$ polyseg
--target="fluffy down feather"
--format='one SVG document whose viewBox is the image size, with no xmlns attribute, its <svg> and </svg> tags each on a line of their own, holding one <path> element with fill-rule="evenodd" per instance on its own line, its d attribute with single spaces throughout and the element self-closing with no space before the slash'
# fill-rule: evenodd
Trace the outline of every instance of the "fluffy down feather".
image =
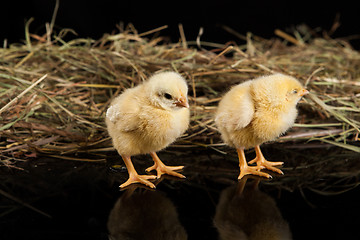
<svg viewBox="0 0 360 240">
<path fill-rule="evenodd" d="M 273 140 L 292 126 L 297 116 L 296 104 L 300 99 L 304 91 L 300 83 L 294 78 L 281 74 L 274 74 L 245 82 L 234 87 L 225 95 L 219 104 L 215 118 L 215 121 L 225 143 L 236 148 L 248 148 L 253 147 L 267 141 Z"/>
<path fill-rule="evenodd" d="M 262 77 L 242 83 L 232 88 L 223 98 L 220 102 L 215 117 L 215 122 L 223 140 L 228 145 L 236 148 L 238 153 L 239 159 L 240 172 L 239 179 L 248 174 L 253 174 L 265 177 L 272 177 L 268 174 L 259 171 L 264 168 L 283 174 L 281 170 L 273 166 L 283 165 L 283 162 L 270 162 L 265 159 L 261 153 L 260 146 L 263 142 L 272 141 L 281 134 L 285 133 L 294 123 L 297 115 L 296 105 L 302 96 L 308 93 L 295 78 L 281 74 L 276 74 Z M 248 166 L 245 158 L 244 149 L 255 147 L 256 158 L 249 163 L 256 162 L 257 166 L 255 167 Z"/>
<path fill-rule="evenodd" d="M 173 142 L 187 130 L 189 122 L 189 107 L 187 97 L 187 93 L 188 89 L 185 80 L 178 74 L 174 72 L 163 72 L 152 76 L 149 80 L 131 89 L 126 90 L 119 96 L 113 100 L 108 109 L 106 115 L 106 123 L 109 134 L 111 137 L 115 148 L 122 157 L 129 173 L 129 179 L 119 187 L 123 188 L 133 183 L 141 183 L 155 189 L 155 185 L 147 180 L 158 178 L 165 174 L 176 176 L 182 178 L 186 178 L 181 174 L 174 171 L 184 168 L 180 166 L 169 167 L 164 164 L 156 154 L 156 152 L 166 147 Z M 157 176 L 143 175 L 138 175 L 131 161 L 131 155 L 150 153 L 154 161 L 154 165 L 146 169 L 148 171 L 157 170 Z"/>
<path fill-rule="evenodd" d="M 125 90 L 121 95 L 114 99 L 107 111 L 106 116 L 106 122 L 109 134 L 112 137 L 114 146 L 121 155 L 129 156 L 159 151 L 167 146 L 174 141 L 178 137 L 185 132 L 188 127 L 189 121 L 189 108 L 178 106 L 174 103 L 182 101 L 187 105 L 187 86 L 185 81 L 179 74 L 172 72 L 165 72 L 153 76 L 147 81 L 134 88 Z M 168 94 L 172 96 L 171 100 L 165 99 L 164 94 Z"/>
</svg>

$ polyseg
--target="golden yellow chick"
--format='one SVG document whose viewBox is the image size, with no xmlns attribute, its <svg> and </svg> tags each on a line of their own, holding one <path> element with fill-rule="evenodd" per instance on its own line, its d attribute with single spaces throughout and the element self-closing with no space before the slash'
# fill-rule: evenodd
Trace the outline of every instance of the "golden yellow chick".
<svg viewBox="0 0 360 240">
<path fill-rule="evenodd" d="M 308 91 L 293 77 L 281 74 L 272 74 L 274 75 L 265 76 L 252 80 L 250 80 L 233 87 L 222 99 L 219 104 L 215 117 L 215 122 L 225 143 L 237 149 L 239 160 L 240 172 L 239 179 L 248 174 L 253 174 L 269 178 L 271 177 L 269 174 L 259 171 L 265 168 L 283 175 L 282 171 L 274 166 L 280 165 L 284 162 L 270 162 L 266 160 L 262 154 L 259 145 L 265 142 L 273 140 L 281 134 L 285 133 L 293 124 L 297 115 L 296 105 L 303 95 L 308 94 Z M 256 158 L 248 163 L 256 162 L 257 166 L 255 167 L 248 166 L 245 156 L 244 149 L 255 147 Z"/>
<path fill-rule="evenodd" d="M 173 175 L 182 178 L 186 178 L 181 174 L 174 171 L 184 168 L 181 166 L 170 167 L 165 165 L 157 156 L 156 152 L 166 147 L 174 141 L 188 129 L 190 112 L 187 97 L 188 88 L 186 82 L 179 73 L 172 72 L 163 72 L 154 75 L 146 81 L 136 87 L 126 90 L 112 101 L 106 113 L 106 123 L 109 134 L 111 137 L 115 148 L 121 156 L 127 168 L 129 175 L 129 179 L 119 187 L 122 188 L 134 183 L 141 183 L 155 189 L 155 185 L 147 180 L 158 178 L 163 174 Z M 131 161 L 131 156 L 141 154 L 146 154 L 150 153 L 155 165 L 145 170 L 148 171 L 157 170 L 157 176 L 145 175 L 138 175 Z"/>
</svg>

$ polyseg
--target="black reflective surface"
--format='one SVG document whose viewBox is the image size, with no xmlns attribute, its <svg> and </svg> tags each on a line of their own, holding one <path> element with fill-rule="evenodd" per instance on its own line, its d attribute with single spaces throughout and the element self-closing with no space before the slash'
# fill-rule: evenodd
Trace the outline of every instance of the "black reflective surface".
<svg viewBox="0 0 360 240">
<path fill-rule="evenodd" d="M 219 154 L 214 151 L 170 152 L 162 152 L 158 154 L 167 165 L 185 164 L 184 174 L 188 179 L 164 178 L 156 183 L 158 189 L 152 190 L 134 186 L 120 192 L 118 187 L 127 177 L 126 170 L 113 165 L 122 163 L 116 154 L 109 156 L 107 162 L 101 163 L 78 162 L 55 159 L 39 159 L 17 164 L 25 170 L 1 167 L 0 202 L 0 239 L 241 239 L 360 239 L 360 233 L 358 229 L 360 209 L 359 205 L 360 191 L 358 187 L 359 158 L 352 153 L 331 149 L 326 151 L 295 149 L 286 149 L 282 147 L 270 146 L 264 148 L 264 153 L 268 160 L 283 160 L 285 176 L 276 176 L 271 180 L 252 178 L 238 182 L 237 178 L 239 170 L 235 153 L 228 149 L 229 154 L 225 155 Z M 152 164 L 150 156 L 139 156 L 133 159 L 139 173 Z M 248 152 L 249 160 L 253 156 L 253 152 Z"/>
</svg>

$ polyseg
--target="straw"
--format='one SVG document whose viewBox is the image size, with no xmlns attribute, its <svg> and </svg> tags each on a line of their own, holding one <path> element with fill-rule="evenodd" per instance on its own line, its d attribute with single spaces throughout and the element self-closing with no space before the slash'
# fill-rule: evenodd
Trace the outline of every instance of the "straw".
<svg viewBox="0 0 360 240">
<path fill-rule="evenodd" d="M 171 70 L 177 71 L 188 80 L 191 111 L 191 122 L 189 130 L 173 145 L 172 149 L 210 148 L 220 153 L 226 153 L 213 120 L 217 105 L 222 96 L 231 86 L 253 78 L 275 72 L 279 72 L 296 77 L 312 92 L 299 103 L 299 114 L 296 125 L 284 136 L 279 139 L 283 144 L 289 143 L 303 145 L 308 141 L 322 143 L 325 149 L 330 145 L 358 153 L 359 149 L 358 137 L 360 126 L 360 84 L 360 54 L 343 39 L 317 38 L 305 27 L 298 28 L 293 35 L 277 29 L 276 34 L 281 38 L 265 39 L 249 34 L 241 39 L 241 44 L 230 42 L 225 44 L 204 42 L 200 40 L 203 29 L 195 41 L 186 40 L 183 26 L 179 25 L 181 41 L 175 44 L 158 35 L 167 25 L 139 34 L 132 24 L 113 34 L 106 34 L 98 40 L 76 38 L 66 42 L 63 37 L 71 30 L 64 30 L 55 35 L 52 22 L 49 26 L 46 40 L 35 34 L 28 33 L 31 20 L 26 25 L 26 40 L 24 44 L 13 44 L 0 50 L 0 150 L 5 159 L 30 156 L 34 151 L 37 155 L 56 156 L 60 159 L 89 160 L 89 156 L 72 156 L 75 151 L 88 151 L 92 153 L 108 151 L 114 151 L 107 133 L 104 119 L 106 110 L 112 99 L 125 89 L 135 86 L 156 72 Z M 49 139 L 49 137 L 58 137 L 52 142 L 43 142 L 33 145 L 40 139 Z M 20 148 L 13 148 L 13 144 L 17 144 Z"/>
</svg>

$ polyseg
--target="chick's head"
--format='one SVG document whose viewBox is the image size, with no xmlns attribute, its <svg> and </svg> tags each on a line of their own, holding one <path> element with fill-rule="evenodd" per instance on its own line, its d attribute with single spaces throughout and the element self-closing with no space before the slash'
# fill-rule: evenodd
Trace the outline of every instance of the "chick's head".
<svg viewBox="0 0 360 240">
<path fill-rule="evenodd" d="M 296 105 L 301 98 L 303 96 L 309 93 L 301 84 L 298 80 L 290 76 L 285 75 L 281 74 L 276 74 L 267 76 L 254 80 L 252 85 L 252 93 L 253 97 L 257 103 L 262 103 L 267 106 L 283 108 L 292 107 Z"/>
<path fill-rule="evenodd" d="M 187 97 L 188 88 L 186 82 L 179 73 L 172 72 L 165 72 L 159 73 L 154 75 L 148 80 L 146 88 L 148 89 L 148 96 L 151 102 L 154 106 L 162 108 L 166 110 L 178 110 L 184 108 L 189 108 Z"/>
</svg>

